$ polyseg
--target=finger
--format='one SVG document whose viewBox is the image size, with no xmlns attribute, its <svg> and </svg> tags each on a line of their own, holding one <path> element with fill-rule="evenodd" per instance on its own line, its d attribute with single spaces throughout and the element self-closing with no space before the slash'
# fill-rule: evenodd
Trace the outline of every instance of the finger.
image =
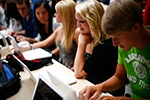
<svg viewBox="0 0 150 100">
<path fill-rule="evenodd" d="M 92 100 L 94 99 L 90 99 L 92 94 L 91 95 L 91 90 L 88 86 L 86 93 L 85 97 L 84 95 L 85 100 L 90 100 L 88 99 Z"/>
<path fill-rule="evenodd" d="M 96 92 L 91 96 L 90 100 L 96 100 L 99 96 L 100 94 L 97 92 Z"/>
<path fill-rule="evenodd" d="M 87 87 L 86 87 L 80 91 L 78 96 L 80 100 L 84 100 L 84 95 L 86 92 Z"/>
</svg>

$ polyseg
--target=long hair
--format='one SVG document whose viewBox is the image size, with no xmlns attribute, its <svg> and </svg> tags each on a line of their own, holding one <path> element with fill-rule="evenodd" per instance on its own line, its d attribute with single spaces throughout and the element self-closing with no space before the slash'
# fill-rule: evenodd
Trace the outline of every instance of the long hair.
<svg viewBox="0 0 150 100">
<path fill-rule="evenodd" d="M 8 25 L 9 23 L 10 18 L 14 18 L 18 21 L 19 21 L 22 26 L 23 24 L 22 18 L 23 19 L 19 12 L 18 13 L 18 9 L 17 9 L 15 0 L 8 0 L 5 2 L 7 6 L 6 11 L 7 21 Z"/>
<path fill-rule="evenodd" d="M 88 24 L 90 29 L 91 35 L 93 39 L 92 44 L 92 50 L 98 43 L 102 43 L 103 40 L 106 40 L 108 36 L 103 33 L 101 28 L 101 24 L 103 13 L 104 15 L 104 10 L 102 6 L 98 1 L 94 0 L 87 0 L 77 5 L 75 9 L 76 10 L 76 14 L 77 12 Z"/>
<path fill-rule="evenodd" d="M 61 42 L 61 44 L 67 52 L 68 50 L 69 52 L 70 47 L 71 48 L 73 40 L 74 32 L 77 26 L 76 20 L 75 17 L 75 9 L 76 3 L 72 0 L 63 0 L 59 1 L 56 5 L 55 8 L 58 13 L 60 13 L 62 22 L 62 29 L 57 36 L 56 40 L 56 44 L 59 44 L 57 43 Z M 63 37 L 62 39 L 62 35 L 63 33 Z"/>
<path fill-rule="evenodd" d="M 51 33 L 52 35 L 53 30 L 52 32 L 52 12 L 49 5 L 47 0 L 37 0 L 39 1 L 35 3 L 34 7 L 34 11 L 35 21 L 38 33 L 40 33 L 40 34 L 42 38 L 42 39 L 46 39 L 47 37 L 47 35 L 48 33 L 48 37 Z M 45 31 L 43 30 L 44 24 L 41 23 L 37 18 L 35 14 L 37 12 L 35 12 L 37 8 L 41 7 L 42 6 L 47 10 L 49 18 L 48 19 L 49 23 L 48 21 L 48 29 L 49 29 L 47 34 Z"/>
</svg>

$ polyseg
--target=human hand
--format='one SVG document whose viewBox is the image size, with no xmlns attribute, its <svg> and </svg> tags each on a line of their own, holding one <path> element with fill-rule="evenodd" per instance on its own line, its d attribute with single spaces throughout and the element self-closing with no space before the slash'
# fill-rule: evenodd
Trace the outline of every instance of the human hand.
<svg viewBox="0 0 150 100">
<path fill-rule="evenodd" d="M 23 52 L 30 50 L 30 46 L 25 46 L 27 47 L 20 47 L 20 50 Z"/>
<path fill-rule="evenodd" d="M 120 96 L 114 97 L 116 96 L 102 96 L 97 99 L 95 100 L 135 100 L 137 99 L 126 97 Z"/>
<path fill-rule="evenodd" d="M 101 92 L 101 88 L 96 85 L 91 85 L 93 86 L 87 86 L 79 92 L 79 99 L 82 100 L 96 100 L 99 96 Z"/>
<path fill-rule="evenodd" d="M 8 32 L 8 34 L 12 36 L 16 36 L 16 32 Z"/>
<path fill-rule="evenodd" d="M 16 38 L 18 42 L 25 41 L 28 39 L 24 36 L 22 35 L 17 35 Z"/>
<path fill-rule="evenodd" d="M 73 67 L 69 70 L 72 70 L 74 73 L 74 67 Z"/>
<path fill-rule="evenodd" d="M 90 34 L 84 34 L 86 35 L 80 34 L 79 33 L 78 42 L 80 44 L 85 44 L 86 45 L 92 41 L 92 38 Z"/>
</svg>

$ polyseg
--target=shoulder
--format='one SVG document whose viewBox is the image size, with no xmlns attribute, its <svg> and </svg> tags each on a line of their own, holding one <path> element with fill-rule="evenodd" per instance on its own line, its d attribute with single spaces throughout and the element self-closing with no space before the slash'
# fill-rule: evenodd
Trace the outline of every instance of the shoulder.
<svg viewBox="0 0 150 100">
<path fill-rule="evenodd" d="M 78 44 L 78 37 L 80 33 L 80 29 L 78 28 L 76 28 L 74 32 L 74 34 L 73 39 L 76 44 Z"/>
<path fill-rule="evenodd" d="M 62 30 L 62 25 L 61 25 L 55 29 L 53 33 L 54 34 L 56 34 Z"/>
<path fill-rule="evenodd" d="M 57 30 L 57 32 L 62 30 L 62 25 L 58 26 L 55 30 L 56 32 Z"/>
<path fill-rule="evenodd" d="M 112 39 L 111 38 L 107 40 L 106 40 L 101 43 L 98 44 L 94 49 L 95 52 L 103 52 L 105 54 L 104 52 L 111 53 L 118 53 L 118 47 L 114 47 L 112 43 Z"/>
</svg>

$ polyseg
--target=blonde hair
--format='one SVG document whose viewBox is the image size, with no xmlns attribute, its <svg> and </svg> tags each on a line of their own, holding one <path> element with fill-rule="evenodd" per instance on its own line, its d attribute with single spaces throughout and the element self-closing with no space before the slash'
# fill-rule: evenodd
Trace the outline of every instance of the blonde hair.
<svg viewBox="0 0 150 100">
<path fill-rule="evenodd" d="M 113 34 L 119 31 L 131 31 L 132 27 L 136 24 L 134 23 L 139 23 L 141 26 L 143 22 L 142 17 L 142 9 L 135 1 L 131 0 L 116 0 L 110 4 L 107 9 L 102 19 L 102 28 L 103 32 L 105 32 L 107 34 Z"/>
<path fill-rule="evenodd" d="M 57 45 L 60 41 L 61 43 L 59 44 L 63 45 L 64 49 L 68 52 L 72 45 L 74 33 L 75 30 L 77 25 L 76 23 L 75 14 L 75 9 L 76 3 L 72 0 L 63 0 L 59 1 L 56 5 L 55 8 L 58 13 L 60 13 L 61 18 L 62 22 L 62 31 L 61 29 L 56 38 L 56 43 Z M 62 37 L 63 35 L 63 39 Z"/>
<path fill-rule="evenodd" d="M 77 5 L 75 9 L 76 13 L 78 13 L 88 24 L 90 29 L 91 35 L 93 39 L 92 44 L 92 50 L 98 43 L 102 43 L 101 41 L 105 40 L 106 38 L 107 40 L 107 36 L 104 34 L 103 33 L 101 28 L 101 24 L 103 13 L 104 15 L 104 10 L 102 6 L 98 1 L 94 0 L 87 0 Z"/>
</svg>

